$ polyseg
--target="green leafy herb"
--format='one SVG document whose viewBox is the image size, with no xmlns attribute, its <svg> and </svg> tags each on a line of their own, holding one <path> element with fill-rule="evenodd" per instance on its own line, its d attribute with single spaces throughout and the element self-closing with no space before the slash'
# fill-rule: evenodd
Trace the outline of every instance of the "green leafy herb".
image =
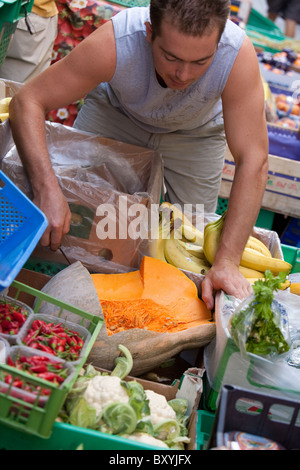
<svg viewBox="0 0 300 470">
<path fill-rule="evenodd" d="M 281 354 L 289 350 L 289 346 L 276 320 L 272 306 L 274 298 L 274 292 L 281 288 L 281 286 L 286 280 L 286 273 L 282 272 L 277 277 L 273 277 L 273 274 L 269 271 L 265 271 L 265 280 L 259 279 L 253 284 L 254 298 L 249 305 L 234 315 L 231 322 L 231 334 L 236 343 L 240 346 L 240 337 L 246 337 L 245 346 L 247 352 L 259 355 Z M 249 323 L 249 317 L 251 320 Z"/>
</svg>

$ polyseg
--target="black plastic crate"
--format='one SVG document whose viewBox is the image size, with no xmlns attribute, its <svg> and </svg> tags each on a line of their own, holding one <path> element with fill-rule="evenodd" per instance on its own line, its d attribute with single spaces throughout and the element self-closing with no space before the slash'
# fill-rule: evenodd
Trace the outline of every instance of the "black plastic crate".
<svg viewBox="0 0 300 470">
<path fill-rule="evenodd" d="M 244 389 L 229 385 L 224 385 L 222 391 L 220 400 L 209 441 L 208 448 L 217 447 L 221 447 L 225 444 L 224 434 L 233 431 L 239 431 L 266 438 L 271 440 L 282 446 L 286 450 L 300 450 L 300 402 L 283 398 L 279 396 L 268 395 Z"/>
</svg>

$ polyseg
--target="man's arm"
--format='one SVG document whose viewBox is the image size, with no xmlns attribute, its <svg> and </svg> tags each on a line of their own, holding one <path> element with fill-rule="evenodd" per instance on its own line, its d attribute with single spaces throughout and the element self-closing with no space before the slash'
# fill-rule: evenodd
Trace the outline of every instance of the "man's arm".
<svg viewBox="0 0 300 470">
<path fill-rule="evenodd" d="M 48 226 L 40 241 L 43 246 L 50 246 L 54 251 L 58 248 L 63 234 L 69 231 L 71 217 L 70 210 L 53 171 L 46 144 L 45 125 L 45 116 L 48 111 L 65 106 L 83 97 L 100 83 L 110 80 L 115 70 L 116 58 L 115 45 L 112 22 L 111 20 L 93 33 L 75 48 L 71 53 L 23 86 L 14 96 L 10 105 L 10 120 L 13 136 L 21 159 L 30 181 L 34 196 L 34 201 L 48 218 Z"/>
<path fill-rule="evenodd" d="M 202 297 L 210 309 L 214 305 L 213 292 L 221 289 L 229 294 L 239 298 L 245 297 L 251 293 L 250 283 L 240 274 L 238 268 L 243 250 L 258 216 L 266 184 L 268 172 L 268 138 L 264 102 L 264 92 L 256 54 L 250 40 L 246 37 L 235 62 L 222 96 L 224 119 L 227 142 L 235 162 L 235 174 L 230 195 L 223 232 L 219 248 L 213 265 L 202 285 Z"/>
</svg>

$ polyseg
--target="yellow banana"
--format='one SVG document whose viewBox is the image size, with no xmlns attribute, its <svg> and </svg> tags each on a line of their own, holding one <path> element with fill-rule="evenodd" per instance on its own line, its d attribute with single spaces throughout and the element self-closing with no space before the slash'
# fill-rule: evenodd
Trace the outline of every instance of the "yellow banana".
<svg viewBox="0 0 300 470">
<path fill-rule="evenodd" d="M 171 212 L 172 216 L 171 217 L 171 222 L 175 223 L 175 228 L 178 228 L 182 226 L 182 233 L 185 238 L 189 241 L 195 242 L 202 245 L 203 243 L 203 234 L 190 220 L 181 210 L 180 208 L 175 205 L 168 202 L 162 202 L 160 205 L 160 210 L 162 213 L 167 210 Z"/>
<path fill-rule="evenodd" d="M 198 245 L 203 245 L 203 233 L 199 231 L 196 227 L 192 225 L 190 226 L 183 223 L 181 228 L 183 237 L 187 240 Z"/>
<path fill-rule="evenodd" d="M 193 228 L 193 224 L 192 223 L 177 206 L 165 201 L 160 204 L 160 210 L 162 210 L 167 209 L 173 213 L 173 220 L 178 219 L 179 219 L 183 222 L 181 223 L 184 224 L 188 226 L 192 226 Z"/>
<path fill-rule="evenodd" d="M 178 268 L 197 273 L 205 275 L 210 268 L 209 264 L 203 260 L 201 260 L 189 253 L 182 247 L 177 239 L 172 238 L 165 240 L 165 257 L 168 263 Z"/>
<path fill-rule="evenodd" d="M 268 248 L 265 246 L 263 242 L 252 236 L 250 236 L 246 244 L 246 247 L 251 248 L 257 251 L 266 256 L 271 257 L 272 257 L 272 255 Z"/>
<path fill-rule="evenodd" d="M 7 97 L 0 100 L 0 114 L 4 113 L 8 113 L 9 111 L 9 105 L 12 98 L 11 97 Z"/>
<path fill-rule="evenodd" d="M 170 235 L 171 228 L 169 223 L 164 223 L 164 221 L 162 217 L 160 217 L 158 228 L 157 238 L 150 241 L 149 246 L 149 255 L 154 258 L 158 259 L 162 261 L 167 262 L 164 255 L 164 251 L 165 239 L 169 237 Z"/>
<path fill-rule="evenodd" d="M 284 290 L 291 286 L 291 281 L 287 279 L 284 283 L 281 283 L 280 288 L 280 290 Z"/>
<path fill-rule="evenodd" d="M 295 282 L 290 284 L 290 292 L 297 295 L 300 295 L 300 281 L 299 283 Z"/>
<path fill-rule="evenodd" d="M 286 272 L 290 272 L 292 265 L 283 260 L 267 256 L 266 256 L 251 248 L 245 247 L 240 260 L 240 265 L 263 273 L 267 270 L 270 270 L 273 274 L 277 274 L 282 271 Z M 225 211 L 221 218 L 216 221 L 206 225 L 204 232 L 204 239 L 203 246 L 205 257 L 212 265 L 219 245 L 225 216 Z"/>
<path fill-rule="evenodd" d="M 245 267 L 240 265 L 239 268 L 239 270 L 243 276 L 249 280 L 250 279 L 254 279 L 263 278 L 265 277 L 263 272 L 260 272 L 256 270 Z"/>
<path fill-rule="evenodd" d="M 205 259 L 204 251 L 202 246 L 192 243 L 187 242 L 180 239 L 178 239 L 178 243 L 189 253 L 195 256 L 200 259 Z"/>
<path fill-rule="evenodd" d="M 249 268 L 262 272 L 269 270 L 274 274 L 279 274 L 279 272 L 290 272 L 292 268 L 292 265 L 285 261 L 281 259 L 267 257 L 250 248 L 245 248 L 241 258 L 240 265 Z"/>
<path fill-rule="evenodd" d="M 205 226 L 204 231 L 204 235 L 203 246 L 204 254 L 208 262 L 212 265 L 219 245 L 220 241 L 225 213 L 217 220 L 209 223 Z"/>
<path fill-rule="evenodd" d="M 0 118 L 1 122 L 3 122 L 9 117 L 9 113 L 0 113 Z"/>
</svg>

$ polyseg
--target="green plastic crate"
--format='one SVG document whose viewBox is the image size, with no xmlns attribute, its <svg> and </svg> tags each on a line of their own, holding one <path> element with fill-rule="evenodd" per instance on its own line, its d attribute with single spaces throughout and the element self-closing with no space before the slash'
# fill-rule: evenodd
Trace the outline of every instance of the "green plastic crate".
<svg viewBox="0 0 300 470">
<path fill-rule="evenodd" d="M 272 228 L 274 217 L 274 213 L 270 211 L 263 209 L 261 209 L 255 224 L 256 227 L 264 228 L 269 230 L 273 229 Z M 222 198 L 218 198 L 218 204 L 216 212 L 218 215 L 222 215 L 225 210 L 227 209 L 228 205 L 228 199 Z"/>
<path fill-rule="evenodd" d="M 0 424 L 0 448 L 7 450 L 98 450 L 153 450 L 157 448 L 131 440 L 89 429 L 75 426 L 65 423 L 55 422 L 52 433 L 49 439 L 44 439 L 17 431 Z"/>
<path fill-rule="evenodd" d="M 31 296 L 35 299 L 33 308 L 34 313 L 38 313 L 40 308 L 45 303 L 51 304 L 56 315 L 62 319 L 67 318 L 68 314 L 72 314 L 72 321 L 83 326 L 90 332 L 91 336 L 80 362 L 74 364 L 74 373 L 71 379 L 59 388 L 49 382 L 36 378 L 31 375 L 5 364 L 0 364 L 0 371 L 11 374 L 15 377 L 25 380 L 33 385 L 43 387 L 49 390 L 50 393 L 46 402 L 41 403 L 41 397 L 38 397 L 34 400 L 27 401 L 23 394 L 17 396 L 16 389 L 12 392 L 10 385 L 7 390 L 0 391 L 0 422 L 17 430 L 44 438 L 49 438 L 56 418 L 67 395 L 71 389 L 97 338 L 103 323 L 102 319 L 80 309 L 72 306 L 53 297 L 17 281 L 14 281 L 11 286 L 15 289 L 9 295 L 15 299 L 18 299 L 22 293 Z M 78 317 L 78 321 L 74 321 L 74 315 Z"/>
<path fill-rule="evenodd" d="M 12 36 L 15 31 L 18 21 L 26 15 L 31 12 L 34 0 L 1 0 L 0 5 L 0 65 L 2 64 L 5 58 L 9 45 Z"/>
<path fill-rule="evenodd" d="M 256 9 L 252 8 L 251 9 L 251 10 L 248 21 L 247 26 L 250 30 L 254 30 L 260 32 L 264 33 L 262 34 L 272 35 L 272 37 L 276 36 L 281 38 L 285 37 L 279 27 L 266 17 L 259 13 Z"/>
<path fill-rule="evenodd" d="M 103 433 L 99 431 L 83 428 L 66 423 L 55 422 L 53 426 L 53 430 L 49 439 L 43 439 L 37 436 L 27 434 L 8 427 L 0 423 L 0 449 L 5 450 L 102 450 L 132 450 L 158 450 L 158 447 L 156 447 L 114 435 Z M 196 450 L 206 450 L 205 448 L 209 438 L 214 419 L 214 414 L 206 411 L 198 410 L 197 414 L 196 441 Z M 165 449 L 160 450 L 165 451 Z"/>
<path fill-rule="evenodd" d="M 300 273 L 300 248 L 297 248 L 289 245 L 281 244 L 284 260 L 291 264 L 293 266 L 291 272 L 292 273 Z"/>
<path fill-rule="evenodd" d="M 282 50 L 282 42 L 286 39 L 281 29 L 270 20 L 266 17 L 261 14 L 256 10 L 253 7 L 249 16 L 248 22 L 246 26 L 246 33 L 250 38 L 254 46 L 264 49 L 266 51 L 274 53 Z"/>
<path fill-rule="evenodd" d="M 31 256 L 24 265 L 23 268 L 26 269 L 44 274 L 46 275 L 53 276 L 57 274 L 62 270 L 66 268 L 68 265 L 38 258 Z"/>
<path fill-rule="evenodd" d="M 209 411 L 203 410 L 199 410 L 197 416 L 197 429 L 196 433 L 197 437 L 197 449 L 202 450 L 207 450 L 207 445 L 209 441 L 213 426 L 215 418 L 215 413 Z"/>
</svg>

